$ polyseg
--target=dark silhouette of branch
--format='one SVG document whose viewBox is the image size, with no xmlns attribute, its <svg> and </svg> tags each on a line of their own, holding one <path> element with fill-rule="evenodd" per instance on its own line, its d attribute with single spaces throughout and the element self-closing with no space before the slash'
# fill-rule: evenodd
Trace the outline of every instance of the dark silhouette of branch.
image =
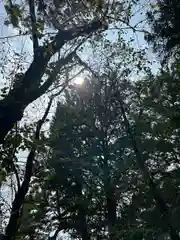
<svg viewBox="0 0 180 240">
<path fill-rule="evenodd" d="M 81 65 L 93 75 L 94 77 L 99 78 L 98 73 L 97 73 L 93 70 L 92 69 L 89 65 L 80 58 L 78 54 L 75 54 L 75 58 L 79 63 Z"/>
<path fill-rule="evenodd" d="M 84 70 L 85 72 L 85 68 L 82 69 L 75 74 L 75 75 L 70 78 L 66 79 L 67 80 L 63 83 L 62 83 L 58 86 L 53 87 L 53 88 L 46 92 L 49 93 L 53 91 L 53 90 L 57 90 L 57 87 L 62 87 L 68 82 L 69 83 L 74 79 L 80 75 L 78 74 L 81 74 Z M 58 92 L 53 94 L 53 98 L 54 97 L 59 95 L 59 90 Z"/>
<path fill-rule="evenodd" d="M 76 51 L 77 50 L 75 50 L 66 57 L 61 59 L 57 62 L 56 66 L 51 74 L 44 84 L 39 88 L 35 94 L 37 94 L 37 98 L 41 95 L 45 93 L 47 89 L 51 86 L 53 82 L 56 77 L 56 76 L 59 72 L 60 68 L 66 64 L 71 61 Z"/>
<path fill-rule="evenodd" d="M 17 146 L 17 141 L 18 129 L 17 122 L 15 125 L 16 137 L 16 141 L 13 152 L 11 161 L 13 170 L 16 178 L 18 190 L 20 189 L 20 181 L 18 172 L 16 166 L 14 162 L 14 160 L 16 157 L 15 152 L 16 154 Z"/>
<path fill-rule="evenodd" d="M 21 120 L 23 116 L 24 109 L 33 101 L 38 97 L 37 92 L 40 94 L 44 93 L 52 83 L 53 79 L 49 80 L 44 87 L 40 86 L 42 76 L 43 76 L 48 63 L 52 56 L 56 53 L 62 48 L 65 43 L 81 36 L 88 35 L 102 28 L 106 29 L 108 26 L 103 26 L 102 22 L 97 20 L 85 25 L 70 29 L 66 30 L 59 30 L 57 34 L 52 41 L 38 48 L 35 55 L 33 60 L 30 66 L 23 76 L 21 77 L 20 82 L 17 87 L 13 88 L 9 93 L 4 99 L 0 100 L 0 143 L 4 143 L 4 139 L 7 134 L 13 127 L 16 122 Z M 32 97 L 35 93 L 36 97 L 34 100 Z M 60 63 L 63 65 L 63 61 Z"/>
<path fill-rule="evenodd" d="M 11 0 L 9 0 L 9 4 L 10 8 L 13 8 L 13 4 Z"/>
<path fill-rule="evenodd" d="M 34 0 L 28 0 L 29 6 L 29 10 L 31 21 L 32 32 L 33 48 L 34 54 L 36 54 L 36 52 L 39 46 L 38 41 L 37 30 L 36 21 L 35 8 L 34 4 Z"/>
<path fill-rule="evenodd" d="M 31 100 L 28 101 L 33 101 L 37 99 L 40 96 L 45 93 L 52 84 L 56 78 L 57 75 L 60 71 L 61 67 L 65 65 L 71 61 L 72 59 L 76 54 L 76 52 L 78 49 L 85 41 L 89 36 L 87 38 L 80 42 L 72 52 L 64 58 L 60 59 L 59 59 L 49 77 L 44 84 L 30 95 Z M 64 83 L 63 88 L 67 86 L 67 84 L 72 80 L 70 79 L 65 79 L 67 80 L 65 84 Z M 56 97 L 54 96 L 59 94 L 56 94 L 52 96 Z M 60 91 L 61 93 L 61 90 Z"/>
<path fill-rule="evenodd" d="M 20 182 L 19 175 L 17 169 L 13 160 L 12 161 L 12 167 L 16 178 L 18 190 L 17 191 L 20 189 Z"/>
<path fill-rule="evenodd" d="M 33 167 L 33 163 L 37 146 L 37 142 L 39 139 L 41 129 L 44 122 L 49 112 L 50 108 L 52 104 L 52 99 L 50 99 L 49 103 L 43 116 L 41 120 L 39 120 L 36 128 L 34 140 L 31 150 L 28 155 L 25 170 L 24 179 L 20 187 L 17 192 L 16 191 L 14 202 L 13 200 L 10 218 L 8 224 L 6 228 L 5 235 L 6 238 L 4 239 L 9 240 L 14 239 L 14 237 L 18 229 L 18 223 L 22 206 L 25 199 L 25 197 L 29 189 L 30 182 L 31 180 Z"/>
</svg>

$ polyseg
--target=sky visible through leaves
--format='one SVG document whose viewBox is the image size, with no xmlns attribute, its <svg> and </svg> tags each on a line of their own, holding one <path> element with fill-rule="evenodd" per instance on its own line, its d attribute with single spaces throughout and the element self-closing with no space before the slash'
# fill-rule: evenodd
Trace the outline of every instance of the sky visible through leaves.
<svg viewBox="0 0 180 240">
<path fill-rule="evenodd" d="M 32 60 L 33 52 L 33 47 L 32 42 L 29 35 L 20 36 L 19 30 L 14 28 L 10 25 L 6 26 L 4 23 L 6 20 L 6 15 L 3 2 L 4 1 L 0 0 L 0 53 L 1 51 L 0 60 L 0 69 L 1 87 L 5 87 L 10 88 L 12 85 L 12 80 L 15 75 L 20 72 L 25 71 L 30 64 Z M 139 50 L 145 49 L 147 56 L 148 60 L 151 62 L 150 65 L 152 72 L 156 73 L 160 65 L 156 55 L 153 52 L 151 48 L 144 39 L 144 33 L 140 31 L 143 29 L 150 30 L 146 22 L 145 24 L 143 20 L 146 16 L 145 14 L 149 1 L 141 0 L 138 5 L 134 10 L 134 15 L 130 21 L 130 25 L 134 26 L 139 23 L 138 27 L 139 31 L 134 32 L 132 28 L 126 29 L 125 28 L 123 37 L 126 41 L 130 41 L 132 46 L 136 49 Z M 46 109 L 52 92 L 48 93 L 50 94 L 45 94 L 36 100 L 27 107 L 24 113 L 23 119 L 20 124 L 31 124 L 35 123 L 40 119 L 41 119 Z M 10 178 L 9 180 L 3 188 L 1 188 L 1 198 L 7 202 L 7 208 L 12 201 L 13 197 L 13 192 L 11 189 L 11 183 L 15 180 Z M 45 134 L 49 134 L 49 125 L 51 120 L 54 115 L 58 101 L 64 97 L 60 95 L 53 100 L 53 104 L 50 111 L 48 115 L 48 121 L 43 126 L 42 130 Z M 81 54 L 82 59 L 83 59 L 90 64 L 92 64 L 92 59 L 99 59 L 95 52 L 90 51 L 87 46 Z M 114 26 L 109 26 L 109 29 L 107 31 L 107 39 L 116 42 L 117 38 L 117 29 L 114 29 Z M 25 163 L 28 153 L 27 151 L 20 151 L 18 154 L 18 160 L 23 172 L 25 165 Z M 131 80 L 136 80 L 138 76 L 133 75 Z M 80 76 L 83 78 L 87 77 L 85 72 Z M 98 69 L 98 64 L 95 64 L 90 67 L 97 67 Z M 53 60 L 57 59 L 57 55 L 52 58 L 52 62 Z M 78 85 L 79 88 L 83 87 L 82 85 Z M 64 240 L 65 235 L 62 235 Z M 54 92 L 57 92 L 55 88 Z"/>
</svg>

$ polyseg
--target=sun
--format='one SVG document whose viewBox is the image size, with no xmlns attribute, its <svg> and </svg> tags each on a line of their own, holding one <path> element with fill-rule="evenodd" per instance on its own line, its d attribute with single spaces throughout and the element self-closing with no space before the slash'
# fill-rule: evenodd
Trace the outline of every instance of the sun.
<svg viewBox="0 0 180 240">
<path fill-rule="evenodd" d="M 84 79 L 81 77 L 77 77 L 74 79 L 74 83 L 77 85 L 82 85 L 84 83 Z"/>
</svg>

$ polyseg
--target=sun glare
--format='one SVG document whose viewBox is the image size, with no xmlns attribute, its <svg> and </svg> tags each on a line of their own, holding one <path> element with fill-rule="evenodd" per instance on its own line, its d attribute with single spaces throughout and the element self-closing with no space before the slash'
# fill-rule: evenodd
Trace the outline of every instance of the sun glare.
<svg viewBox="0 0 180 240">
<path fill-rule="evenodd" d="M 75 84 L 78 85 L 82 85 L 84 83 L 84 79 L 81 77 L 76 77 L 74 81 Z"/>
</svg>

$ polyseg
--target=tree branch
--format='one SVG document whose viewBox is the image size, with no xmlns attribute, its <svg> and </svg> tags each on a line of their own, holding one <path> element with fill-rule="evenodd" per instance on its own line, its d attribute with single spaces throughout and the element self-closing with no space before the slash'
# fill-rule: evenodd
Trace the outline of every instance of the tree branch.
<svg viewBox="0 0 180 240">
<path fill-rule="evenodd" d="M 73 76 L 71 78 L 67 79 L 66 80 L 64 83 L 60 84 L 59 85 L 54 87 L 46 92 L 47 93 L 51 93 L 54 89 L 55 91 L 58 87 L 62 87 L 68 82 L 69 83 L 70 82 L 78 76 L 80 75 L 78 74 L 81 74 L 84 70 L 85 72 L 85 68 L 82 69 Z M 57 93 L 53 94 L 53 97 L 57 96 L 58 94 L 59 96 L 59 90 Z"/>
<path fill-rule="evenodd" d="M 37 32 L 36 21 L 35 8 L 34 4 L 34 0 L 28 0 L 29 6 L 30 20 L 31 18 L 32 33 L 33 47 L 34 55 L 35 55 L 39 46 L 38 41 Z"/>
<path fill-rule="evenodd" d="M 38 48 L 33 60 L 29 68 L 24 75 L 20 80 L 20 83 L 18 87 L 11 90 L 7 96 L 2 100 L 0 100 L 0 143 L 4 143 L 4 139 L 7 134 L 12 128 L 17 121 L 21 120 L 25 108 L 33 101 L 32 94 L 36 93 L 36 99 L 38 90 L 40 94 L 45 92 L 52 83 L 52 79 L 46 83 L 46 85 L 40 87 L 41 78 L 43 76 L 48 63 L 51 57 L 62 48 L 65 43 L 78 37 L 90 34 L 94 32 L 103 27 L 102 22 L 98 21 L 92 21 L 91 23 L 81 26 L 67 30 L 63 30 L 58 32 L 53 41 L 43 46 Z M 105 29 L 108 26 L 104 26 Z M 62 66 L 64 63 L 62 61 Z"/>
<path fill-rule="evenodd" d="M 13 239 L 18 229 L 18 222 L 20 214 L 20 211 L 22 207 L 26 195 L 29 189 L 29 186 L 32 175 L 33 165 L 33 161 L 34 161 L 37 142 L 35 142 L 39 140 L 40 132 L 42 126 L 49 112 L 50 108 L 52 104 L 52 99 L 50 99 L 49 103 L 43 116 L 41 120 L 39 120 L 39 121 L 36 128 L 34 140 L 31 150 L 27 158 L 23 183 L 22 183 L 15 196 L 15 198 L 12 204 L 12 208 L 10 218 L 8 224 L 6 228 L 6 239 L 9 240 Z"/>
<path fill-rule="evenodd" d="M 94 70 L 93 71 L 89 65 L 88 67 L 88 64 L 81 59 L 78 55 L 79 54 L 75 54 L 75 58 L 79 63 L 81 65 L 91 73 L 94 77 L 99 78 L 98 73 L 97 74 Z"/>
<path fill-rule="evenodd" d="M 12 161 L 12 165 L 14 173 L 16 178 L 18 190 L 19 190 L 21 185 L 20 186 L 20 181 L 17 169 L 13 160 Z"/>
<path fill-rule="evenodd" d="M 66 30 L 58 29 L 58 33 L 55 38 L 50 44 L 50 47 L 54 50 L 52 53 L 53 56 L 60 48 L 63 41 L 63 45 L 66 42 L 76 38 L 80 36 L 87 35 L 92 33 L 96 31 L 97 30 L 102 28 L 107 29 L 107 27 L 105 24 L 103 27 L 103 23 L 99 20 L 95 20 L 90 23 L 83 26 L 81 26 L 74 28 L 74 27 L 70 29 Z"/>
<path fill-rule="evenodd" d="M 31 94 L 30 95 L 31 98 L 35 98 L 28 101 L 33 101 L 37 99 L 40 96 L 45 93 L 52 84 L 54 81 L 57 75 L 60 71 L 61 67 L 65 65 L 72 60 L 73 57 L 77 55 L 76 52 L 81 45 L 85 42 L 90 35 L 89 35 L 79 43 L 71 53 L 67 56 L 65 58 L 59 59 L 54 68 L 52 73 L 51 73 L 49 77 L 43 85 L 36 91 Z M 64 85 L 66 87 L 71 80 L 72 79 L 68 79 Z M 61 90 L 60 91 L 61 93 Z"/>
</svg>

